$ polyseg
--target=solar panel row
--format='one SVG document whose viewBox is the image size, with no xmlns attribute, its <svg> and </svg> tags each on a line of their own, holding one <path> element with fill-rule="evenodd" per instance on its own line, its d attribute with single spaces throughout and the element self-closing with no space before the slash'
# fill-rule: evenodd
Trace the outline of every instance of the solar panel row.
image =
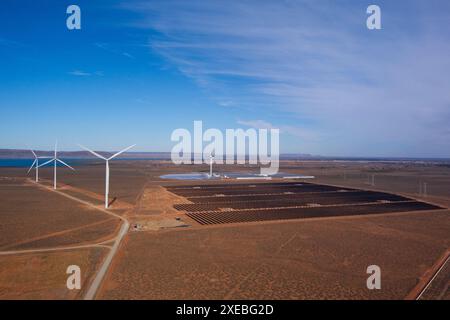
<svg viewBox="0 0 450 320">
<path fill-rule="evenodd" d="M 293 208 L 278 209 L 260 210 L 236 211 L 222 212 L 218 211 L 204 212 L 191 212 L 187 213 L 188 216 L 203 225 L 262 221 L 275 220 L 297 219 L 341 216 L 368 215 L 390 212 L 397 212 L 438 209 L 438 207 L 428 204 L 414 201 L 412 202 L 402 202 L 382 204 L 356 205 L 350 205 L 330 207 Z"/>
<path fill-rule="evenodd" d="M 221 199 L 223 200 L 228 199 L 227 201 L 217 201 L 213 202 L 195 201 L 198 200 L 203 200 L 203 198 L 198 198 L 190 199 L 196 203 L 190 204 L 178 204 L 174 205 L 175 209 L 191 212 L 210 211 L 218 210 L 222 208 L 242 209 L 259 208 L 294 207 L 301 206 L 350 204 L 354 203 L 407 201 L 410 200 L 404 197 L 385 193 L 364 191 L 356 191 L 349 193 L 336 192 L 334 193 L 308 194 L 301 197 L 294 197 L 287 195 L 280 199 L 276 196 L 270 197 L 263 197 L 256 200 L 241 200 L 239 198 L 234 201 L 230 201 L 227 197 Z"/>
</svg>

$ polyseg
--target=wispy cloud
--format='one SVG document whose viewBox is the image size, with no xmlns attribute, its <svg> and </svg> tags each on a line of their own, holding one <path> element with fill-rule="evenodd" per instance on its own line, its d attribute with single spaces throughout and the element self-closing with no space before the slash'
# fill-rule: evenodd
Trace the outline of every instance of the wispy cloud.
<svg viewBox="0 0 450 320">
<path fill-rule="evenodd" d="M 131 54 L 128 52 L 124 51 L 119 48 L 120 46 L 108 43 L 94 43 L 94 46 L 101 49 L 114 54 L 123 56 L 129 59 L 135 59 L 135 57 Z"/>
<path fill-rule="evenodd" d="M 235 106 L 235 103 L 233 101 L 229 100 L 222 100 L 218 102 L 219 105 L 223 107 L 230 107 Z"/>
<path fill-rule="evenodd" d="M 381 1 L 383 30 L 371 32 L 365 28 L 365 5 L 352 2 L 326 1 L 243 2 L 203 1 L 160 1 L 127 3 L 123 7 L 141 13 L 145 19 L 135 22 L 134 26 L 157 31 L 158 36 L 151 38 L 150 47 L 178 67 L 181 72 L 220 94 L 225 90 L 238 105 L 254 105 L 257 111 L 268 110 L 306 122 L 322 135 L 330 138 L 321 144 L 332 153 L 343 153 L 431 155 L 442 154 L 444 148 L 450 151 L 450 133 L 447 126 L 450 121 L 450 58 L 450 5 L 448 1 L 435 1 L 425 4 L 421 1 L 409 1 L 407 6 L 403 3 Z M 286 129 L 292 133 L 296 133 L 296 128 Z"/>
<path fill-rule="evenodd" d="M 81 70 L 74 70 L 67 73 L 70 75 L 83 77 L 96 76 L 103 76 L 105 72 L 101 71 L 89 72 Z"/>
<path fill-rule="evenodd" d="M 131 59 L 135 59 L 136 58 L 132 55 L 126 52 L 123 52 L 122 55 L 126 57 Z"/>
<path fill-rule="evenodd" d="M 269 122 L 262 120 L 238 120 L 237 123 L 244 126 L 257 129 L 279 129 L 281 134 L 286 134 L 304 140 L 311 141 L 315 141 L 319 139 L 318 133 L 308 129 L 294 126 L 286 125 L 275 125 Z"/>
<path fill-rule="evenodd" d="M 68 74 L 75 76 L 90 76 L 93 74 L 91 73 L 80 70 L 76 70 L 68 72 Z"/>
<path fill-rule="evenodd" d="M 25 45 L 23 43 L 15 41 L 1 37 L 0 38 L 0 46 L 11 47 L 15 47 L 13 48 L 20 47 L 25 47 Z"/>
</svg>

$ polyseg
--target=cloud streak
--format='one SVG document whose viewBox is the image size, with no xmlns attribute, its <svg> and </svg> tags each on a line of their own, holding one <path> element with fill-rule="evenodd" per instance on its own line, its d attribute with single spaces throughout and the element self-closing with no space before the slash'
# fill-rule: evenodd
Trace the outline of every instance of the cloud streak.
<svg viewBox="0 0 450 320">
<path fill-rule="evenodd" d="M 93 72 L 89 72 L 81 70 L 74 70 L 67 73 L 70 74 L 68 75 L 83 77 L 89 77 L 94 75 L 97 76 L 102 76 L 104 75 L 103 71 L 96 71 L 92 73 Z"/>
<path fill-rule="evenodd" d="M 294 126 L 286 125 L 275 125 L 271 123 L 264 120 L 238 120 L 237 123 L 244 126 L 257 129 L 279 129 L 281 134 L 286 134 L 298 138 L 302 139 L 304 141 L 317 141 L 318 139 L 317 133 L 306 129 Z"/>
<path fill-rule="evenodd" d="M 75 71 L 71 71 L 67 73 L 74 76 L 79 76 L 83 77 L 90 76 L 93 74 L 91 73 L 80 70 L 73 70 Z"/>
<path fill-rule="evenodd" d="M 448 126 L 450 119 L 450 26 L 450 5 L 445 1 L 431 1 L 426 5 L 420 1 L 380 2 L 383 18 L 381 31 L 370 31 L 365 28 L 365 5 L 344 1 L 225 2 L 221 1 L 162 1 L 140 2 L 123 4 L 126 9 L 141 13 L 144 18 L 134 22 L 134 26 L 158 32 L 150 41 L 150 47 L 178 68 L 182 73 L 222 96 L 226 92 L 230 101 L 237 105 L 252 107 L 259 112 L 274 112 L 304 124 L 299 126 L 284 126 L 284 131 L 315 142 L 317 147 L 310 151 L 328 154 L 390 155 L 403 156 L 450 156 L 450 133 Z"/>
</svg>

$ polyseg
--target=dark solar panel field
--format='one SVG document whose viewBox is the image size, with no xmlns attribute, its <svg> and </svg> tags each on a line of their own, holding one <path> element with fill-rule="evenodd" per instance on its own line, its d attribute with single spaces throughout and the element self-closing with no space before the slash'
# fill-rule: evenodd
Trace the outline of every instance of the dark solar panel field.
<svg viewBox="0 0 450 320">
<path fill-rule="evenodd" d="M 229 187 L 203 188 L 194 187 L 190 189 L 168 189 L 172 192 L 184 197 L 198 197 L 222 195 L 228 195 L 257 194 L 272 194 L 295 193 L 318 192 L 322 192 L 342 190 L 352 190 L 347 188 L 339 188 L 331 186 L 307 184 L 301 183 L 295 183 L 291 184 L 276 185 L 268 184 L 253 184 Z"/>
<path fill-rule="evenodd" d="M 168 190 L 180 196 L 186 197 L 191 203 L 174 205 L 175 210 L 186 211 L 187 215 L 202 225 L 261 221 L 344 216 L 425 210 L 441 209 L 439 207 L 397 195 L 381 192 L 368 191 L 307 183 L 284 183 L 244 184 L 216 185 L 200 185 L 176 187 L 167 187 Z"/>
</svg>

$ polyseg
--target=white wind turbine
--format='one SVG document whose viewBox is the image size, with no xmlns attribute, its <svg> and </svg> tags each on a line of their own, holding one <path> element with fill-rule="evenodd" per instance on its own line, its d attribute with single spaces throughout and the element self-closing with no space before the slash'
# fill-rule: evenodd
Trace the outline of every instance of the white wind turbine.
<svg viewBox="0 0 450 320">
<path fill-rule="evenodd" d="M 39 159 L 47 159 L 51 157 L 39 156 L 39 158 L 33 150 L 30 150 L 33 154 L 35 158 L 35 159 L 29 169 L 27 173 L 29 173 L 32 169 L 34 166 L 36 171 L 36 176 L 35 181 L 38 182 L 39 178 Z"/>
<path fill-rule="evenodd" d="M 57 142 L 55 143 L 54 158 L 38 166 L 38 168 L 46 165 L 52 162 L 54 162 L 54 183 L 53 188 L 56 189 L 57 185 L 56 181 L 57 173 L 57 162 L 58 162 L 69 168 L 74 171 L 75 169 L 73 168 L 63 161 L 57 158 Z"/>
<path fill-rule="evenodd" d="M 81 145 L 79 145 L 80 147 L 96 156 L 97 157 L 102 159 L 106 161 L 106 167 L 105 188 L 105 208 L 107 209 L 109 205 L 109 174 L 110 176 L 109 169 L 109 161 L 126 151 L 134 147 L 135 145 L 130 146 L 116 153 L 110 157 L 108 158 L 102 156 L 94 151 L 87 148 Z"/>
<path fill-rule="evenodd" d="M 213 173 L 212 169 L 213 165 L 214 156 L 212 152 L 210 154 L 210 175 L 209 173 L 210 178 L 212 177 Z"/>
</svg>

